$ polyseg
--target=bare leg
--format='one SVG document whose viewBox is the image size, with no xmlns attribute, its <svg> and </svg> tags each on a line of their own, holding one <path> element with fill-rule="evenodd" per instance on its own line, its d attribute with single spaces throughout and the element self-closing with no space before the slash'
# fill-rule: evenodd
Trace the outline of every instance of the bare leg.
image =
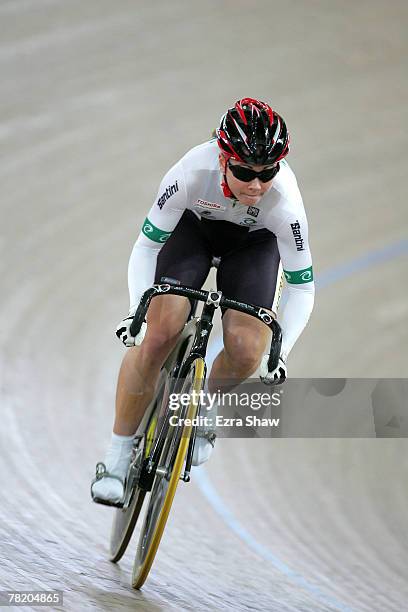
<svg viewBox="0 0 408 612">
<path fill-rule="evenodd" d="M 174 346 L 188 316 L 189 306 L 187 299 L 176 296 L 161 296 L 154 299 L 147 314 L 148 329 L 141 347 L 135 347 L 128 350 L 123 360 L 119 373 L 116 398 L 116 413 L 112 438 L 104 460 L 104 472 L 92 482 L 92 495 L 94 500 L 104 503 L 117 503 L 123 499 L 125 479 L 131 458 L 134 434 L 153 395 L 161 366 Z"/>
<path fill-rule="evenodd" d="M 265 351 L 270 334 L 268 328 L 260 321 L 248 315 L 234 311 L 227 310 L 223 318 L 224 347 L 215 360 L 209 378 L 209 392 L 214 393 L 219 390 L 226 392 L 234 387 L 247 378 L 256 370 Z"/>
<path fill-rule="evenodd" d="M 116 396 L 116 412 L 113 430 L 115 434 L 127 436 L 134 434 L 153 396 L 161 366 L 175 345 L 189 313 L 189 304 L 187 299 L 176 296 L 162 296 L 154 298 L 148 312 L 147 319 L 148 326 L 146 336 L 141 346 L 128 349 L 123 360 L 119 373 Z"/>
<path fill-rule="evenodd" d="M 259 364 L 267 343 L 269 331 L 264 324 L 248 315 L 228 310 L 223 317 L 224 347 L 215 360 L 209 377 L 208 388 L 210 394 L 225 393 L 237 386 L 240 382 L 246 379 L 255 371 Z M 215 442 L 211 437 L 216 431 L 215 423 L 218 410 L 218 406 L 216 402 L 205 414 L 207 418 L 206 425 L 197 429 L 197 436 L 193 459 L 193 465 L 199 465 L 208 460 Z"/>
</svg>

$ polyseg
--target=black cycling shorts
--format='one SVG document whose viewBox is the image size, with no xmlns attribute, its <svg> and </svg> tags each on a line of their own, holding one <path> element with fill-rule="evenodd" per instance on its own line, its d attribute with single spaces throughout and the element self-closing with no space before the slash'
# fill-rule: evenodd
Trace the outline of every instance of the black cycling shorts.
<svg viewBox="0 0 408 612">
<path fill-rule="evenodd" d="M 162 277 L 168 277 L 179 280 L 181 284 L 199 289 L 203 286 L 211 267 L 213 257 L 221 257 L 217 272 L 217 288 L 227 297 L 277 311 L 281 287 L 280 260 L 276 236 L 265 228 L 249 232 L 247 227 L 239 226 L 230 222 L 198 218 L 193 212 L 186 210 L 175 229 L 159 253 L 154 282 L 159 283 Z"/>
</svg>

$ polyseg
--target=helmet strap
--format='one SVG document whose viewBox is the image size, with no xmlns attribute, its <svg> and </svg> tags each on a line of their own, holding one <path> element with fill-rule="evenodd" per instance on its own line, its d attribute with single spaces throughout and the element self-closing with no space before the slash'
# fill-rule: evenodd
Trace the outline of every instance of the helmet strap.
<svg viewBox="0 0 408 612">
<path fill-rule="evenodd" d="M 221 187 L 223 192 L 224 197 L 229 198 L 236 199 L 234 195 L 230 189 L 227 180 L 226 176 L 227 160 L 229 159 L 224 157 L 225 163 L 225 169 L 223 175 L 223 179 L 221 183 Z"/>
<path fill-rule="evenodd" d="M 231 190 L 230 189 L 227 182 L 226 174 L 224 172 L 223 179 L 221 185 L 223 192 L 223 193 L 225 197 L 235 199 L 235 197 Z"/>
</svg>

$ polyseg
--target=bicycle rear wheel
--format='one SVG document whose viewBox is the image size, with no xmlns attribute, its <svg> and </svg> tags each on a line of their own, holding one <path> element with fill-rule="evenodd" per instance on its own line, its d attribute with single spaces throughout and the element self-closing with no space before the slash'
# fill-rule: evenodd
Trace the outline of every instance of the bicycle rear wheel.
<svg viewBox="0 0 408 612">
<path fill-rule="evenodd" d="M 179 427 L 170 427 L 159 463 L 162 473 L 157 473 L 154 481 L 144 522 L 141 531 L 132 574 L 132 587 L 139 589 L 143 585 L 148 575 L 155 557 L 167 520 L 185 461 L 193 426 L 184 425 Z M 199 406 L 198 395 L 204 386 L 205 364 L 202 358 L 197 358 L 190 366 L 184 381 L 181 393 L 189 393 L 195 392 L 184 414 L 184 418 L 193 419 L 198 413 Z"/>
<path fill-rule="evenodd" d="M 139 444 L 133 451 L 134 455 L 132 458 L 129 474 L 131 482 L 126 485 L 130 488 L 130 500 L 126 508 L 116 510 L 112 526 L 110 544 L 110 560 L 115 563 L 119 561 L 125 552 L 133 533 L 137 521 L 141 511 L 146 494 L 146 491 L 139 489 L 137 485 L 142 462 L 149 453 L 155 437 L 159 415 L 160 401 L 158 401 Z"/>
</svg>

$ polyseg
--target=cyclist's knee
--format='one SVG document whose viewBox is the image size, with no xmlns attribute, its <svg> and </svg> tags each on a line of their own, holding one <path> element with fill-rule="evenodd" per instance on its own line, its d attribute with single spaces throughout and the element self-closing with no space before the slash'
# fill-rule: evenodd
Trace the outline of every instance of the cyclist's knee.
<svg viewBox="0 0 408 612">
<path fill-rule="evenodd" d="M 148 353 L 153 356 L 157 356 L 158 360 L 162 359 L 162 356 L 167 354 L 173 347 L 176 342 L 181 330 L 179 325 L 168 325 L 164 326 L 148 325 L 147 332 L 142 345 L 144 353 Z"/>
<path fill-rule="evenodd" d="M 183 328 L 187 318 L 190 307 L 187 299 L 179 296 L 160 296 L 155 298 L 149 308 L 147 315 L 147 332 L 142 344 L 144 355 L 150 354 L 159 361 L 166 357 L 175 344 Z"/>
<path fill-rule="evenodd" d="M 238 326 L 235 329 L 231 329 L 224 333 L 224 347 L 230 362 L 234 365 L 234 369 L 238 369 L 247 370 L 252 368 L 255 370 L 259 364 L 264 353 L 265 343 L 264 337 L 252 333 L 254 331 Z"/>
</svg>

